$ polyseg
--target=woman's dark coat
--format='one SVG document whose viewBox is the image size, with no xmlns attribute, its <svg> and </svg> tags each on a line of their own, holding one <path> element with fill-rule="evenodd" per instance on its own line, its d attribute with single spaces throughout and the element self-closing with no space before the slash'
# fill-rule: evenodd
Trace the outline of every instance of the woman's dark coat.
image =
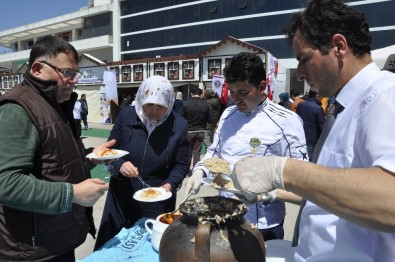
<svg viewBox="0 0 395 262">
<path fill-rule="evenodd" d="M 95 247 L 95 250 L 99 248 L 106 242 L 113 237 L 124 227 L 131 227 L 140 217 L 149 217 L 154 218 L 160 214 L 174 210 L 175 206 L 177 189 L 181 186 L 183 180 L 189 171 L 189 160 L 188 153 L 189 147 L 186 120 L 179 115 L 172 112 L 164 122 L 153 131 L 149 137 L 147 130 L 142 122 L 137 115 L 134 106 L 122 109 L 110 134 L 109 140 L 116 139 L 116 144 L 113 148 L 124 150 L 130 153 L 112 164 L 115 168 L 112 176 L 101 223 Z M 165 201 L 149 203 L 143 202 L 139 202 L 133 199 L 133 193 L 144 188 L 137 178 L 128 178 L 119 173 L 120 166 L 127 161 L 129 161 L 138 168 L 139 173 L 143 180 L 152 187 L 158 187 L 166 183 L 170 183 L 172 190 L 172 197 Z"/>
</svg>

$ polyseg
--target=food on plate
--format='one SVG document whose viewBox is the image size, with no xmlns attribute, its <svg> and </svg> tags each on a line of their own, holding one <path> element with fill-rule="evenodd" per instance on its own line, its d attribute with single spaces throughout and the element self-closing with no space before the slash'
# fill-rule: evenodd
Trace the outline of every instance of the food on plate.
<svg viewBox="0 0 395 262">
<path fill-rule="evenodd" d="M 235 189 L 234 185 L 232 180 L 227 179 L 223 178 L 221 174 L 216 174 L 212 182 L 214 186 L 216 186 L 231 189 Z"/>
<path fill-rule="evenodd" d="M 97 150 L 95 153 L 96 155 L 100 157 L 109 156 L 113 156 L 118 154 L 116 150 L 110 149 L 104 149 L 100 150 Z"/>
<path fill-rule="evenodd" d="M 215 157 L 203 161 L 205 167 L 213 174 L 224 174 L 228 176 L 232 175 L 231 174 L 231 172 L 229 162 L 223 159 Z"/>
<path fill-rule="evenodd" d="M 142 191 L 140 195 L 140 198 L 144 200 L 152 200 L 156 198 L 162 194 L 159 190 L 151 188 L 149 188 L 147 189 Z"/>
</svg>

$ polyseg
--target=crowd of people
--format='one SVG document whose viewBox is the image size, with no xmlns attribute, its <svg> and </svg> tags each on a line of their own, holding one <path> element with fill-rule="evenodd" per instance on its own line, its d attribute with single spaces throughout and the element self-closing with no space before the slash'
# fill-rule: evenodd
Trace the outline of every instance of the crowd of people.
<svg viewBox="0 0 395 262">
<path fill-rule="evenodd" d="M 311 0 L 304 8 L 293 14 L 285 33 L 298 61 L 296 76 L 311 87 L 302 98 L 296 90 L 279 94 L 280 103 L 271 102 L 266 95 L 266 78 L 264 61 L 256 54 L 243 52 L 231 57 L 223 71 L 232 105 L 223 105 L 211 88 L 191 88 L 190 97 L 183 99 L 182 92 L 176 92 L 169 80 L 161 76 L 151 76 L 142 82 L 132 103 L 132 96 L 125 96 L 107 142 L 87 150 L 81 140 L 81 127 L 88 129 L 88 107 L 84 93 L 79 100 L 74 90 L 79 75 L 78 54 L 72 45 L 57 36 L 43 37 L 32 46 L 24 81 L 0 97 L 0 145 L 13 150 L 0 150 L 0 261 L 75 261 L 74 249 L 83 243 L 88 233 L 95 237 L 96 231 L 92 215 L 92 205 L 108 191 L 94 250 L 98 249 L 125 227 L 131 227 L 139 218 L 156 216 L 175 209 L 177 193 L 185 178 L 185 195 L 196 194 L 202 185 L 203 178 L 213 176 L 202 162 L 215 156 L 228 161 L 232 170 L 232 179 L 239 193 L 219 192 L 222 197 L 237 198 L 248 205 L 247 220 L 256 225 L 266 242 L 268 262 L 273 251 L 281 249 L 281 254 L 299 261 L 392 261 L 395 256 L 395 209 L 392 203 L 395 180 L 395 143 L 392 138 L 395 90 L 395 74 L 378 69 L 370 57 L 372 38 L 364 15 L 339 0 Z M 292 245 L 284 242 L 285 201 L 301 205 Z M 165 201 L 148 203 L 135 200 L 131 195 L 147 185 L 172 192 L 172 196 Z M 102 161 L 86 158 L 87 153 L 109 148 L 126 150 L 129 154 L 112 161 Z M 90 179 L 90 167 L 100 163 L 111 167 L 111 178 L 108 184 L 99 179 Z"/>
</svg>

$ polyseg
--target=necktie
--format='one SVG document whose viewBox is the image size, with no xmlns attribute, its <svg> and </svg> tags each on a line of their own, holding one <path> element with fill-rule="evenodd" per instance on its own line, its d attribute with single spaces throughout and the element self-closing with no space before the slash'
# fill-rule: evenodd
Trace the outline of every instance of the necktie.
<svg viewBox="0 0 395 262">
<path fill-rule="evenodd" d="M 323 145 L 335 121 L 337 116 L 344 108 L 342 105 L 335 100 L 333 104 L 329 107 L 328 112 L 327 119 L 326 117 L 325 125 L 317 143 L 313 154 L 313 163 L 317 163 L 318 157 L 322 148 Z M 303 209 L 306 203 L 306 199 L 302 199 L 299 212 L 297 218 L 294 229 L 294 233 L 292 242 L 292 246 L 294 247 L 298 245 L 299 235 L 299 227 L 301 215 Z"/>
</svg>

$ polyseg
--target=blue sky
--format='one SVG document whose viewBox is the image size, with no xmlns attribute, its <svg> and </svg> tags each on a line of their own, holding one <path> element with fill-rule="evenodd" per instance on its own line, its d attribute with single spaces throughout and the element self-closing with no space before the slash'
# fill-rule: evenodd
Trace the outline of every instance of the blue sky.
<svg viewBox="0 0 395 262">
<path fill-rule="evenodd" d="M 72 12 L 77 11 L 82 7 L 88 6 L 88 0 L 7 0 L 5 1 L 1 1 L 0 27 L 0 31 L 16 27 L 62 15 Z M 0 51 L 3 50 L 0 46 Z"/>
</svg>

